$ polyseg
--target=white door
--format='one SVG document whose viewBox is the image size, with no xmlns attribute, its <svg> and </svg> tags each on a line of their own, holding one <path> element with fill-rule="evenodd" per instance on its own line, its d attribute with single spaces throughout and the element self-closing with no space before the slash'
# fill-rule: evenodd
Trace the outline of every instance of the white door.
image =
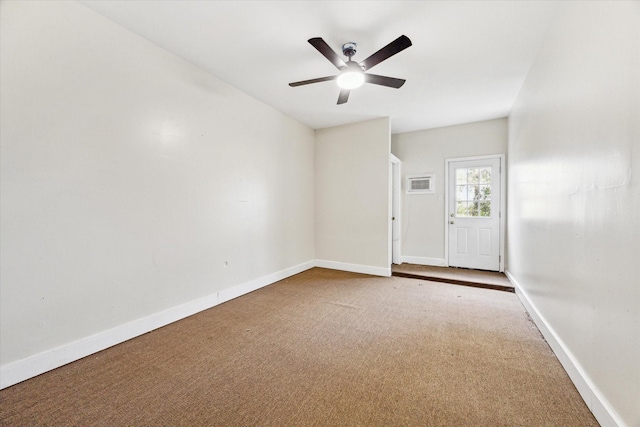
<svg viewBox="0 0 640 427">
<path fill-rule="evenodd" d="M 447 213 L 448 229 L 448 258 L 449 266 L 488 270 L 499 271 L 500 265 L 501 167 L 501 157 L 454 161 L 448 161 L 448 209 Z"/>
<path fill-rule="evenodd" d="M 401 190 L 400 186 L 401 182 L 401 162 L 394 156 L 391 161 L 392 175 L 392 264 L 402 264 L 400 250 L 401 245 L 400 232 L 400 194 Z"/>
</svg>

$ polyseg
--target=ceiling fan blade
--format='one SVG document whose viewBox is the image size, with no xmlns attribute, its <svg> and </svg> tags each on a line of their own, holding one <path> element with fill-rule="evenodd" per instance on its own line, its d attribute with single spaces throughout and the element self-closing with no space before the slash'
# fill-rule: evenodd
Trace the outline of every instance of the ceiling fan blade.
<svg viewBox="0 0 640 427">
<path fill-rule="evenodd" d="M 365 82 L 398 89 L 407 81 L 405 79 L 401 79 L 384 76 L 377 75 L 365 73 Z"/>
<path fill-rule="evenodd" d="M 337 103 L 338 105 L 346 103 L 349 97 L 350 91 L 351 90 L 346 89 L 342 89 L 340 92 L 339 97 Z"/>
<path fill-rule="evenodd" d="M 341 69 L 346 66 L 346 64 L 335 51 L 333 51 L 327 43 L 319 37 L 308 39 L 309 43 L 313 46 L 335 66 L 336 68 Z"/>
<path fill-rule="evenodd" d="M 334 80 L 338 77 L 336 76 L 326 76 L 328 77 L 324 77 L 307 80 L 289 83 L 289 86 L 294 87 L 310 84 L 315 83 Z"/>
<path fill-rule="evenodd" d="M 411 46 L 412 44 L 409 38 L 403 35 L 398 38 L 373 54 L 358 64 L 364 67 L 365 71 L 373 67 L 383 61 L 407 48 Z"/>
</svg>

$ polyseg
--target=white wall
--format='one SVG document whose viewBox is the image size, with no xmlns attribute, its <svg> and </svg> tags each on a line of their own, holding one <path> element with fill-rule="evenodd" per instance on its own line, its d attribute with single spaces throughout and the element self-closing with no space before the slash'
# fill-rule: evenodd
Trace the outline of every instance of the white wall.
<svg viewBox="0 0 640 427">
<path fill-rule="evenodd" d="M 509 144 L 508 272 L 522 291 L 522 296 L 536 315 L 551 344 L 602 425 L 612 425 L 616 420 L 629 426 L 640 426 L 640 33 L 640 2 L 567 2 L 554 22 L 519 95 L 510 117 Z"/>
<path fill-rule="evenodd" d="M 382 118 L 354 124 L 316 130 L 315 171 L 316 176 L 315 193 L 315 228 L 316 256 L 320 266 L 381 275 L 390 275 L 389 231 L 390 221 L 390 118 Z"/>
<path fill-rule="evenodd" d="M 396 134 L 392 136 L 391 152 L 402 161 L 402 257 L 410 257 L 410 262 L 432 265 L 443 265 L 445 257 L 445 160 L 449 158 L 464 157 L 507 153 L 507 119 L 493 120 L 427 130 Z M 405 194 L 405 177 L 412 174 L 435 173 L 435 194 L 411 195 Z"/>
<path fill-rule="evenodd" d="M 1 2 L 1 197 L 1 362 L 4 366 L 192 301 L 303 265 L 314 264 L 314 131 L 289 118 L 74 2 Z"/>
</svg>

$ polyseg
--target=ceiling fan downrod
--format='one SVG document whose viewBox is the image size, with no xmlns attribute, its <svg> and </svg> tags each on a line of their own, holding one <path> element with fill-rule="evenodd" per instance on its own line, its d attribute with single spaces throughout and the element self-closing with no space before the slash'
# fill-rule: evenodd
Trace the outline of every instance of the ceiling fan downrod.
<svg viewBox="0 0 640 427">
<path fill-rule="evenodd" d="M 342 49 L 343 54 L 349 58 L 349 61 L 351 61 L 351 57 L 355 55 L 357 46 L 358 45 L 354 42 L 350 42 L 343 44 Z"/>
</svg>

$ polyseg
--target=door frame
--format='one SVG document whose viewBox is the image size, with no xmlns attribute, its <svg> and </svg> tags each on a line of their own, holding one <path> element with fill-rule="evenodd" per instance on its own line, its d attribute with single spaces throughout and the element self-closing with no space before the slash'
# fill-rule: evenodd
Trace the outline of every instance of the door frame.
<svg viewBox="0 0 640 427">
<path fill-rule="evenodd" d="M 402 264 L 401 247 L 401 198 L 402 194 L 401 187 L 402 183 L 401 178 L 401 160 L 392 154 L 390 154 L 390 204 L 389 227 L 389 238 L 390 242 L 389 249 L 389 258 L 392 264 Z M 397 237 L 396 241 L 393 237 Z"/>
<path fill-rule="evenodd" d="M 449 180 L 450 164 L 454 162 L 493 159 L 499 158 L 500 162 L 500 202 L 499 225 L 499 271 L 504 272 L 505 257 L 504 256 L 505 249 L 506 211 L 506 166 L 505 162 L 506 154 L 500 154 L 476 156 L 452 158 L 445 159 L 445 187 L 444 226 L 445 234 L 445 265 L 449 268 L 449 234 L 448 230 L 449 214 L 449 204 L 450 184 Z"/>
</svg>

